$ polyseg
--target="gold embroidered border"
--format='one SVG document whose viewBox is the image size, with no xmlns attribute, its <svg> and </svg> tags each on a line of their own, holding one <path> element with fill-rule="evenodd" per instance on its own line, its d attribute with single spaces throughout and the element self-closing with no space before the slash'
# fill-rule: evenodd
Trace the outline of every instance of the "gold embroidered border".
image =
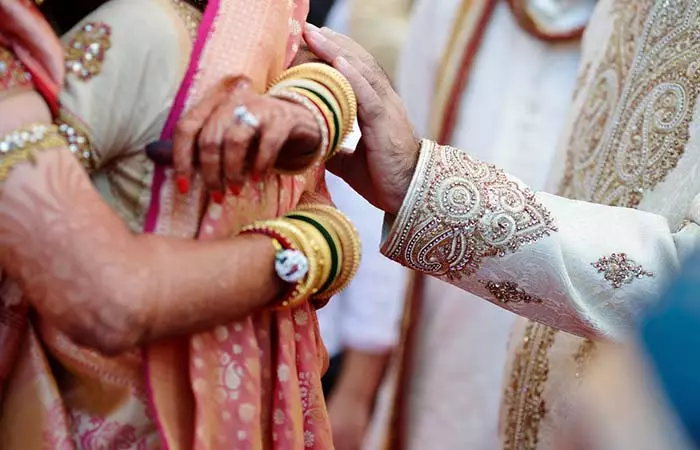
<svg viewBox="0 0 700 450">
<path fill-rule="evenodd" d="M 531 322 L 526 327 L 522 345 L 515 355 L 509 383 L 504 393 L 504 406 L 506 410 L 504 437 L 504 450 L 536 450 L 539 440 L 539 431 L 541 423 L 547 413 L 547 407 L 544 396 L 544 391 L 550 369 L 548 353 L 555 341 L 556 329 Z"/>
</svg>

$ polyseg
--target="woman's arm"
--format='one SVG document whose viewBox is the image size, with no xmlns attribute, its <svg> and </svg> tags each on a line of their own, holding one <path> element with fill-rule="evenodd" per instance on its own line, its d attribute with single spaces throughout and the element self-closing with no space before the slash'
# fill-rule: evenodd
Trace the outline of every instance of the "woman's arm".
<svg viewBox="0 0 700 450">
<path fill-rule="evenodd" d="M 282 292 L 283 287 L 274 274 L 274 250 L 268 238 L 253 236 L 240 237 L 230 241 L 202 243 L 147 235 L 133 236 L 110 208 L 103 202 L 79 163 L 66 148 L 39 152 L 36 164 L 18 163 L 0 188 L 0 264 L 11 277 L 19 281 L 32 306 L 44 317 L 80 343 L 93 346 L 106 353 L 115 353 L 147 341 L 175 334 L 189 333 L 242 317 L 269 302 Z M 0 135 L 30 123 L 50 123 L 49 113 L 39 95 L 33 92 L 19 92 L 0 101 Z"/>
</svg>

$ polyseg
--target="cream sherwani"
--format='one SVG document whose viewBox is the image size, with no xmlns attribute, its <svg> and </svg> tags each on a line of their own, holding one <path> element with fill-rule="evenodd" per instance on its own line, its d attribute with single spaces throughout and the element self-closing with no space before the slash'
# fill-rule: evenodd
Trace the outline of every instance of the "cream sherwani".
<svg viewBox="0 0 700 450">
<path fill-rule="evenodd" d="M 522 316 L 510 345 L 501 418 L 503 449 L 555 450 L 555 432 L 572 412 L 572 399 L 599 341 L 623 338 L 640 312 L 650 304 L 700 238 L 700 127 L 697 100 L 700 89 L 700 0 L 601 0 L 585 35 L 579 80 L 552 173 L 558 195 L 540 191 L 499 168 L 472 158 L 479 150 L 468 144 L 464 151 L 425 142 L 411 188 L 398 216 L 389 225 L 382 251 L 390 258 L 478 295 Z M 462 358 L 466 348 L 453 357 Z"/>
<path fill-rule="evenodd" d="M 446 449 L 492 450 L 498 446 L 498 413 L 508 336 L 516 316 L 458 288 L 436 279 L 429 279 L 420 294 L 424 297 L 420 314 L 415 320 L 415 345 L 404 350 L 411 355 L 396 364 L 395 370 L 409 371 L 409 383 L 399 394 L 407 397 L 402 403 L 409 410 L 402 427 L 407 449 L 435 448 Z M 576 77 L 580 54 L 578 42 L 558 44 L 541 41 L 530 36 L 519 26 L 505 1 L 498 1 L 488 20 L 482 42 L 470 71 L 469 83 L 460 96 L 455 129 L 451 142 L 457 146 L 469 150 L 471 155 L 496 164 L 515 174 L 532 186 L 543 188 L 566 115 Z M 398 75 L 398 88 L 408 107 L 410 116 L 422 135 L 431 134 L 437 86 L 443 82 L 440 78 L 441 49 L 447 49 L 452 29 L 461 25 L 460 16 L 464 1 L 448 0 L 437 3 L 427 0 L 418 2 Z M 390 377 L 386 402 L 393 401 L 396 379 Z M 459 59 L 464 51 L 463 47 L 453 48 L 457 55 L 446 55 L 448 59 Z"/>
</svg>

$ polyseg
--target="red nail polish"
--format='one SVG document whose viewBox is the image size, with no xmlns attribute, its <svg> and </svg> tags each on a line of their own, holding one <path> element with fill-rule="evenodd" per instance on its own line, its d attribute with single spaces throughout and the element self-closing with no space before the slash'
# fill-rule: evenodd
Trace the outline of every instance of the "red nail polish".
<svg viewBox="0 0 700 450">
<path fill-rule="evenodd" d="M 189 192 L 190 184 L 190 183 L 189 179 L 183 176 L 177 176 L 176 181 L 177 187 L 180 194 L 185 194 Z"/>
<path fill-rule="evenodd" d="M 222 204 L 224 196 L 223 195 L 220 191 L 212 191 L 211 196 L 212 201 L 213 201 L 218 204 Z"/>
<path fill-rule="evenodd" d="M 229 183 L 228 187 L 232 194 L 237 197 L 238 196 L 241 194 L 241 186 L 235 183 Z"/>
<path fill-rule="evenodd" d="M 259 173 L 255 172 L 254 171 L 251 175 L 251 180 L 256 184 L 261 182 L 262 181 L 262 177 Z"/>
</svg>

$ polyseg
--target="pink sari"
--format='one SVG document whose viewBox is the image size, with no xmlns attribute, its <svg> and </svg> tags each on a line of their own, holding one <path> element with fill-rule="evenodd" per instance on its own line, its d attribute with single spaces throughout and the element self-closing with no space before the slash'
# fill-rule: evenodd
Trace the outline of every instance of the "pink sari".
<svg viewBox="0 0 700 450">
<path fill-rule="evenodd" d="M 333 447 L 319 378 L 325 369 L 326 353 L 319 338 L 315 312 L 309 303 L 291 310 L 259 312 L 243 320 L 188 338 L 151 345 L 146 351 L 149 394 L 165 446 L 170 449 L 326 449 Z M 170 138 L 175 124 L 181 114 L 201 99 L 203 93 L 230 74 L 247 74 L 261 90 L 291 62 L 298 49 L 301 27 L 308 10 L 308 1 L 252 0 L 210 0 L 202 21 L 188 71 L 162 135 L 163 140 Z M 254 220 L 280 216 L 295 207 L 304 191 L 325 192 L 321 171 L 305 176 L 272 176 L 258 186 L 247 186 L 239 197 L 228 197 L 222 206 L 207 203 L 201 184 L 196 182 L 188 197 L 177 194 L 170 171 L 159 167 L 154 178 L 152 202 L 146 225 L 147 232 L 206 240 L 227 238 Z"/>
</svg>

